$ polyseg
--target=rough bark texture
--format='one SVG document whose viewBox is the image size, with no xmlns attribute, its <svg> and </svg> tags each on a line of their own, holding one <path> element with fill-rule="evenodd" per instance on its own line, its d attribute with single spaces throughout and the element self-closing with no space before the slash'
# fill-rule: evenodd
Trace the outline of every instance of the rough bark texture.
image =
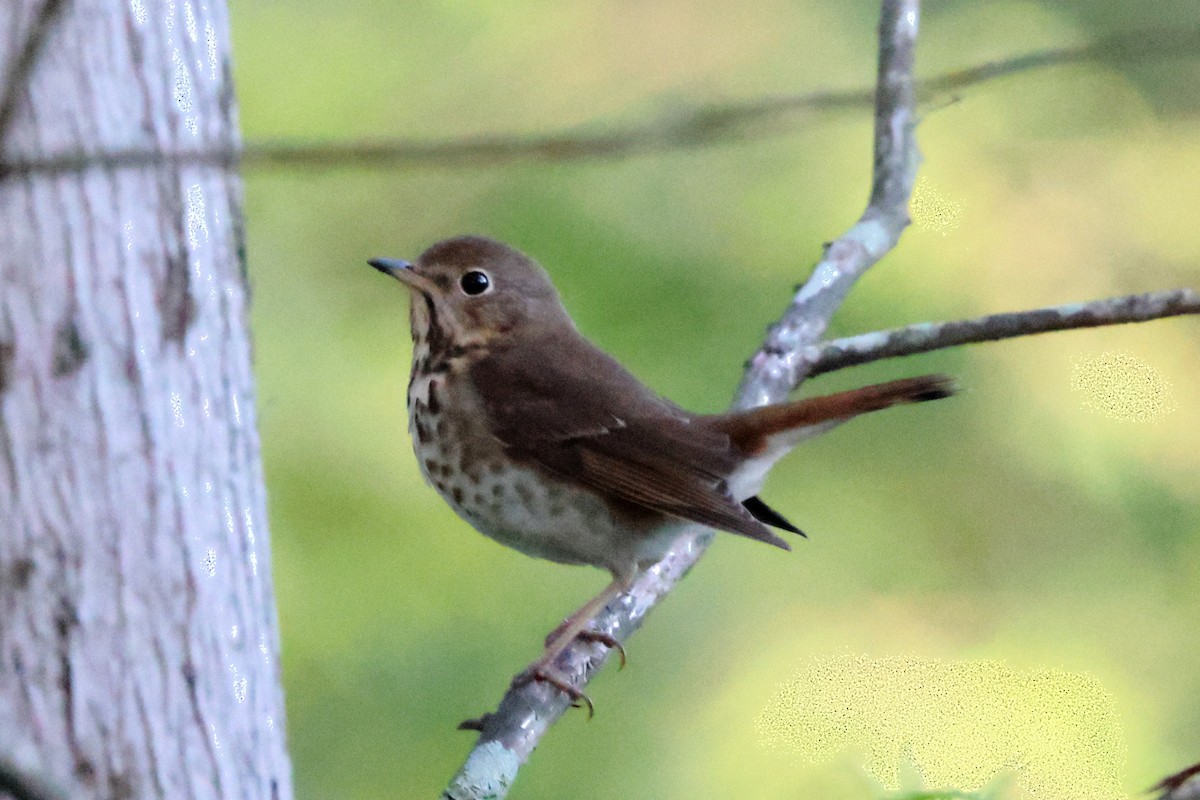
<svg viewBox="0 0 1200 800">
<path fill-rule="evenodd" d="M 95 168 L 72 174 L 0 177 L 0 756 L 82 798 L 286 798 L 291 797 L 262 479 L 254 407 L 242 248 L 240 182 L 224 168 L 171 166 Z M 18 94 L 0 149 L 7 159 L 152 146 L 163 151 L 237 144 L 225 3 L 66 0 Z M 44 0 L 11 0 L 0 7 L 0 85 L 5 87 Z"/>
</svg>

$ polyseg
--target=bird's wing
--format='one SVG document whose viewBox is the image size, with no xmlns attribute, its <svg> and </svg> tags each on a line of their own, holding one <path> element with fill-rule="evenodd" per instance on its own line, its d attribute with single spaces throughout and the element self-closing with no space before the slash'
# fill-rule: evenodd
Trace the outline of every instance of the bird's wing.
<svg viewBox="0 0 1200 800">
<path fill-rule="evenodd" d="M 496 347 L 470 367 L 470 377 L 482 401 L 490 428 L 513 458 L 545 469 L 562 479 L 635 506 L 739 534 L 787 549 L 787 545 L 728 493 L 726 479 L 740 463 L 726 435 L 651 392 L 617 362 L 582 338 L 567 341 L 557 340 L 551 347 Z M 528 352 L 554 352 L 553 361 L 530 363 Z"/>
</svg>

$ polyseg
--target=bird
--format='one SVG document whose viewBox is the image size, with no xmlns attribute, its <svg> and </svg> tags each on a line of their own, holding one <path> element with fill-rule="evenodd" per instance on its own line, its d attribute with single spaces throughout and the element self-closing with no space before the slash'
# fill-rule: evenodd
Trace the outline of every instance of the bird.
<svg viewBox="0 0 1200 800">
<path fill-rule="evenodd" d="M 895 405 L 947 398 L 956 388 L 944 374 L 912 377 L 823 396 L 719 414 L 693 414 L 655 392 L 578 331 L 545 269 L 524 253 L 491 238 L 467 234 L 434 243 L 414 261 L 376 257 L 367 263 L 408 288 L 413 348 L 407 407 L 414 452 L 422 475 L 459 517 L 485 536 L 527 555 L 560 563 L 598 567 L 611 574 L 611 583 L 566 619 L 546 640 L 544 652 L 512 683 L 547 682 L 593 712 L 592 701 L 553 667 L 556 659 L 576 637 L 620 647 L 614 638 L 588 628 L 594 615 L 631 585 L 639 571 L 661 559 L 681 532 L 695 523 L 789 550 L 790 544 L 771 530 L 804 534 L 757 495 L 768 469 L 803 438 L 831 423 Z"/>
</svg>

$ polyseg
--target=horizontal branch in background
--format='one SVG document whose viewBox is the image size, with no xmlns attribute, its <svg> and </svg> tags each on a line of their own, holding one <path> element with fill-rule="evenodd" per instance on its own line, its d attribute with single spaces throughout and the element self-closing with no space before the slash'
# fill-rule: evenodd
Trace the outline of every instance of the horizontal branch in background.
<svg viewBox="0 0 1200 800">
<path fill-rule="evenodd" d="M 166 164 L 206 165 L 250 169 L 394 169 L 482 167 L 525 162 L 555 162 L 628 158 L 646 154 L 699 148 L 784 134 L 795 129 L 798 123 L 814 114 L 869 107 L 875 97 L 874 87 L 772 96 L 672 110 L 643 121 L 624 125 L 593 123 L 566 131 L 537 135 L 486 134 L 441 140 L 418 140 L 398 138 L 336 142 L 263 141 L 247 143 L 244 148 L 208 149 L 165 154 L 151 149 L 129 149 L 100 153 L 68 153 L 41 159 L 12 158 L 0 164 L 0 180 L 34 174 L 74 172 L 93 167 L 124 168 Z M 1048 49 L 945 73 L 917 83 L 918 99 L 926 103 L 962 89 L 1026 71 L 1083 62 L 1123 63 L 1200 55 L 1200 27 L 1177 29 L 1156 29 L 1119 33 L 1076 46 Z"/>
<path fill-rule="evenodd" d="M 1200 314 L 1200 292 L 1187 288 L 1136 295 L 1132 295 L 1017 312 L 1002 313 L 973 319 L 938 323 L 923 323 L 832 340 L 810 346 L 801 351 L 793 380 L 884 359 L 910 355 L 967 344 L 1001 340 L 1046 332 L 1140 322 L 1182 315 Z"/>
</svg>

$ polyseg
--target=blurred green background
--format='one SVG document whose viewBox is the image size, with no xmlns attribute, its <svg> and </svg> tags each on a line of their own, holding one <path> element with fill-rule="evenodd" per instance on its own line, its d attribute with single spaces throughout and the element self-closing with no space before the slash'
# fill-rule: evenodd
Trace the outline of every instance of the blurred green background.
<svg viewBox="0 0 1200 800">
<path fill-rule="evenodd" d="M 365 265 L 368 256 L 414 257 L 434 240 L 466 231 L 492 235 L 526 250 L 549 268 L 582 330 L 661 392 L 695 411 L 727 405 L 743 364 L 820 251 L 861 213 L 870 176 L 870 111 L 810 116 L 785 136 L 614 161 L 411 170 L 247 172 L 246 203 L 260 405 L 296 793 L 299 799 L 433 797 L 457 769 L 474 739 L 453 726 L 494 707 L 512 675 L 538 654 L 543 635 L 608 579 L 595 571 L 533 561 L 476 535 L 421 481 L 409 448 L 403 400 L 410 350 L 404 293 Z M 867 798 L 880 794 L 853 750 L 817 764 L 765 747 L 754 720 L 807 659 L 842 654 L 1004 662 L 1013 671 L 1051 669 L 1090 675 L 1113 699 L 1128 750 L 1125 764 L 1111 764 L 1131 794 L 1200 756 L 1200 320 L 1185 318 L 982 345 L 849 370 L 808 383 L 809 393 L 937 370 L 955 374 L 964 390 L 956 399 L 863 418 L 803 447 L 773 472 L 765 497 L 812 536 L 790 555 L 726 536 L 629 644 L 630 667 L 607 670 L 589 689 L 599 709 L 593 722 L 574 712 L 551 732 L 521 774 L 513 798 Z M 451 137 L 493 132 L 538 133 L 603 120 L 631 122 L 694 103 L 870 84 L 875 66 L 876 4 L 827 2 L 554 2 L 241 0 L 232 4 L 238 90 L 245 138 Z M 925 195 L 953 224 L 917 226 L 859 285 L 833 323 L 833 335 L 1200 283 L 1200 57 L 1088 64 L 1028 72 L 961 92 L 961 102 L 929 113 L 920 127 Z M 1142 26 L 1200 26 L 1198 3 L 1051 2 L 931 3 L 924 10 L 918 68 L 922 76 Z M 1120 349 L 1152 367 L 1169 384 L 1177 410 L 1154 421 L 1118 421 L 1088 411 L 1071 385 L 1073 362 Z"/>
</svg>

